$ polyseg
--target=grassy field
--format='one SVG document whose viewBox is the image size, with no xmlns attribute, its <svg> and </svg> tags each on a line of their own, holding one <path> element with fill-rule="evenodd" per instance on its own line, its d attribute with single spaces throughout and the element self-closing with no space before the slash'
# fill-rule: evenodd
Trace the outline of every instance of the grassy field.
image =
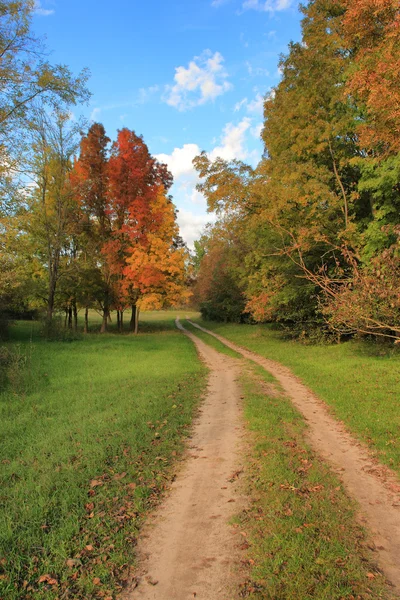
<svg viewBox="0 0 400 600">
<path fill-rule="evenodd" d="M 179 456 L 205 382 L 205 371 L 190 340 L 174 329 L 173 314 L 143 314 L 142 332 L 139 336 L 91 335 L 69 342 L 46 342 L 38 337 L 36 324 L 18 323 L 11 329 L 12 338 L 8 345 L 19 358 L 8 372 L 9 384 L 0 394 L 1 473 L 0 478 L 0 598 L 10 600 L 25 598 L 114 598 L 126 575 L 126 566 L 133 564 L 136 536 L 147 510 L 156 503 L 172 476 L 171 465 Z"/>
<path fill-rule="evenodd" d="M 377 344 L 355 341 L 334 345 L 321 345 L 307 346 L 298 342 L 286 340 L 282 337 L 282 333 L 263 325 L 239 325 L 208 322 L 199 319 L 199 323 L 236 343 L 267 357 L 286 365 L 330 406 L 337 418 L 343 421 L 354 434 L 367 443 L 381 461 L 400 473 L 400 350 Z"/>
<path fill-rule="evenodd" d="M 258 367 L 251 367 L 242 379 L 246 417 L 252 440 L 248 453 L 245 485 L 247 494 L 253 499 L 250 509 L 243 512 L 238 519 L 238 525 L 244 536 L 250 574 L 242 589 L 242 596 L 255 600 L 371 600 L 395 598 L 382 575 L 376 567 L 363 530 L 356 524 L 353 505 L 337 479 L 307 445 L 304 434 L 306 426 L 303 419 L 281 392 L 270 376 Z"/>
</svg>

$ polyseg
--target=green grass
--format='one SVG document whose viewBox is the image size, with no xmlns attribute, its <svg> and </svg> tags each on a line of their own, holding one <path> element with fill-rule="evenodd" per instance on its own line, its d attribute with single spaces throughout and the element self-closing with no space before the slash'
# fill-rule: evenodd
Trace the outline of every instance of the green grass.
<svg viewBox="0 0 400 600">
<path fill-rule="evenodd" d="M 143 314 L 142 332 L 139 336 L 89 335 L 79 341 L 61 342 L 46 342 L 37 337 L 37 327 L 29 323 L 17 323 L 12 330 L 13 339 L 9 346 L 30 357 L 22 371 L 0 395 L 0 428 L 1 450 L 0 477 L 0 598 L 11 600 L 25 598 L 113 598 L 126 577 L 126 566 L 134 563 L 136 537 L 145 515 L 171 480 L 173 463 L 179 456 L 195 410 L 205 384 L 205 370 L 199 361 L 192 342 L 174 329 L 173 313 Z"/>
<path fill-rule="evenodd" d="M 357 437 L 367 443 L 381 461 L 400 473 L 400 351 L 378 344 L 356 341 L 347 342 L 337 345 L 324 345 L 306 346 L 298 342 L 283 339 L 282 333 L 264 325 L 241 325 L 213 323 L 199 320 L 200 324 L 238 344 L 290 367 L 294 373 L 329 405 L 338 419 L 342 420 Z"/>
<path fill-rule="evenodd" d="M 265 371 L 257 367 L 244 374 L 242 380 L 245 403 L 245 416 L 253 438 L 247 458 L 246 491 L 253 499 L 251 507 L 239 516 L 238 525 L 243 533 L 247 550 L 247 562 L 250 574 L 242 589 L 241 596 L 256 600 L 358 600 L 393 598 L 384 578 L 371 561 L 372 553 L 368 548 L 364 532 L 355 522 L 353 507 L 339 481 L 310 449 L 304 440 L 305 422 L 293 406 L 271 383 L 271 378 L 267 376 L 268 386 L 263 383 Z"/>
<path fill-rule="evenodd" d="M 233 358 L 242 358 L 240 354 L 232 350 L 226 346 L 221 342 L 215 338 L 204 332 L 200 330 L 194 326 L 186 320 L 182 321 L 183 326 L 189 331 L 194 334 L 200 339 L 219 352 Z"/>
</svg>

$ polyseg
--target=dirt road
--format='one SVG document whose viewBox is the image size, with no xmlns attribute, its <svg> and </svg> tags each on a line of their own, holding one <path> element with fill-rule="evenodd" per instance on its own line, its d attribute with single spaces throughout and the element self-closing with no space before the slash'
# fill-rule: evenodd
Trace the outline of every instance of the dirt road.
<svg viewBox="0 0 400 600">
<path fill-rule="evenodd" d="M 237 345 L 189 320 L 193 325 L 211 335 L 236 352 L 265 368 L 277 379 L 288 396 L 303 415 L 309 425 L 308 434 L 309 442 L 316 452 L 327 460 L 339 474 L 348 492 L 359 503 L 361 511 L 361 519 L 372 533 L 377 552 L 377 561 L 387 577 L 398 591 L 400 596 L 400 487 L 398 478 L 386 468 L 373 459 L 367 448 L 353 438 L 346 430 L 329 412 L 325 404 L 297 379 L 289 369 L 271 360 L 267 359 Z"/>
<path fill-rule="evenodd" d="M 239 372 L 237 361 L 222 355 L 191 334 L 186 332 L 195 343 L 201 356 L 210 370 L 208 391 L 190 443 L 189 456 L 172 486 L 170 494 L 153 519 L 143 530 L 138 550 L 141 570 L 138 586 L 124 594 L 125 599 L 164 600 L 230 600 L 235 596 L 230 590 L 235 588 L 238 566 L 240 537 L 229 523 L 230 518 L 240 510 L 241 499 L 236 489 L 234 473 L 240 470 L 239 444 L 242 436 L 241 406 L 240 393 L 236 380 Z"/>
</svg>

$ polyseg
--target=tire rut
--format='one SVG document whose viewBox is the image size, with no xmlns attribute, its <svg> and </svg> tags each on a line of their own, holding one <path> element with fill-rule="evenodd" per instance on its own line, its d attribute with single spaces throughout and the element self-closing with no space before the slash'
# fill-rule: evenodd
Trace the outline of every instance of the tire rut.
<svg viewBox="0 0 400 600">
<path fill-rule="evenodd" d="M 138 547 L 139 565 L 139 575 L 122 597 L 127 600 L 229 600 L 235 597 L 238 583 L 241 541 L 237 529 L 229 524 L 229 520 L 239 511 L 242 501 L 234 475 L 240 471 L 240 455 L 239 446 L 244 430 L 241 411 L 241 393 L 237 381 L 240 371 L 239 362 L 219 353 L 187 331 L 177 321 L 177 326 L 194 341 L 202 359 L 210 370 L 206 397 L 200 408 L 200 414 L 195 423 L 187 457 L 171 488 L 169 495 L 144 527 Z"/>
</svg>

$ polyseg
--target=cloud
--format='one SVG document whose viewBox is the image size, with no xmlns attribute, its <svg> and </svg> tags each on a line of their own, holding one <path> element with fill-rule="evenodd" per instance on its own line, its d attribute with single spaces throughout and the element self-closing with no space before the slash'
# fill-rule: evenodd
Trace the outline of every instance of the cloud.
<svg viewBox="0 0 400 600">
<path fill-rule="evenodd" d="M 34 7 L 34 13 L 40 16 L 48 16 L 53 14 L 56 12 L 52 9 L 46 9 L 41 6 L 41 1 L 39 0 L 35 0 Z"/>
<path fill-rule="evenodd" d="M 256 67 L 252 65 L 249 61 L 246 61 L 245 65 L 246 65 L 248 73 L 251 77 L 256 77 L 260 76 L 262 77 L 266 77 L 270 76 L 270 72 L 266 69 L 261 67 Z"/>
<path fill-rule="evenodd" d="M 244 0 L 242 7 L 243 10 L 256 10 L 262 12 L 268 12 L 273 13 L 273 12 L 286 10 L 292 7 L 293 3 L 293 0 Z"/>
<path fill-rule="evenodd" d="M 175 149 L 169 154 L 160 154 L 156 155 L 157 160 L 167 164 L 174 177 L 174 184 L 172 192 L 178 211 L 178 219 L 181 235 L 190 248 L 195 240 L 199 238 L 206 223 L 215 221 L 215 215 L 211 213 L 206 213 L 207 205 L 204 196 L 196 190 L 196 185 L 199 181 L 198 174 L 191 161 L 201 152 L 201 148 L 194 142 Z M 260 159 L 260 151 L 255 150 L 251 151 L 247 147 L 248 136 L 258 136 L 262 123 L 252 128 L 252 118 L 245 116 L 237 123 L 227 123 L 215 147 L 208 152 L 208 156 L 212 161 L 219 157 L 228 161 L 233 159 L 244 160 L 255 166 Z"/>
<path fill-rule="evenodd" d="M 90 120 L 92 121 L 96 121 L 101 112 L 102 109 L 98 107 L 95 107 L 92 111 L 90 116 Z"/>
<path fill-rule="evenodd" d="M 211 5 L 213 7 L 217 8 L 230 2 L 232 0 L 212 0 Z"/>
<path fill-rule="evenodd" d="M 248 103 L 247 108 L 247 109 L 249 113 L 258 114 L 263 114 L 264 99 L 263 97 L 259 92 L 254 99 L 254 100 Z"/>
<path fill-rule="evenodd" d="M 199 239 L 204 228 L 209 222 L 215 222 L 215 214 L 196 214 L 190 210 L 180 209 L 178 211 L 177 219 L 180 229 L 180 234 L 189 247 L 193 249 L 194 241 Z"/>
<path fill-rule="evenodd" d="M 234 112 L 239 112 L 242 108 L 248 104 L 248 100 L 246 96 L 245 98 L 235 104 L 234 108 Z"/>
<path fill-rule="evenodd" d="M 180 66 L 175 69 L 174 85 L 166 85 L 165 92 L 164 101 L 168 104 L 182 111 L 213 101 L 219 96 L 227 92 L 232 88 L 232 84 L 227 81 L 228 74 L 223 65 L 224 59 L 222 55 L 218 52 L 213 53 L 209 50 L 205 50 L 200 56 L 194 58 L 189 64 L 187 68 Z"/>
<path fill-rule="evenodd" d="M 258 92 L 253 100 L 249 101 L 247 97 L 243 99 L 239 102 L 235 104 L 234 112 L 238 112 L 244 108 L 249 114 L 257 115 L 261 115 L 263 112 L 264 101 L 264 97 Z"/>
<path fill-rule="evenodd" d="M 171 154 L 161 154 L 155 155 L 158 161 L 166 164 L 173 175 L 175 180 L 180 179 L 184 176 L 192 175 L 194 171 L 192 162 L 195 157 L 200 154 L 201 150 L 197 144 L 186 144 L 181 148 L 175 148 Z"/>
<path fill-rule="evenodd" d="M 259 139 L 261 138 L 261 133 L 264 126 L 263 122 L 260 122 L 255 126 L 251 128 L 251 134 L 254 138 Z"/>
<path fill-rule="evenodd" d="M 225 126 L 223 134 L 221 138 L 221 145 L 214 148 L 209 154 L 209 159 L 214 160 L 218 157 L 228 161 L 233 159 L 244 160 L 248 157 L 248 152 L 245 146 L 246 131 L 251 127 L 251 119 L 245 116 L 240 123 L 236 127 L 233 123 L 229 123 Z"/>
<path fill-rule="evenodd" d="M 160 87 L 158 85 L 154 85 L 147 88 L 140 88 L 139 91 L 137 103 L 140 104 L 144 104 L 150 100 L 156 93 L 160 91 Z"/>
</svg>

